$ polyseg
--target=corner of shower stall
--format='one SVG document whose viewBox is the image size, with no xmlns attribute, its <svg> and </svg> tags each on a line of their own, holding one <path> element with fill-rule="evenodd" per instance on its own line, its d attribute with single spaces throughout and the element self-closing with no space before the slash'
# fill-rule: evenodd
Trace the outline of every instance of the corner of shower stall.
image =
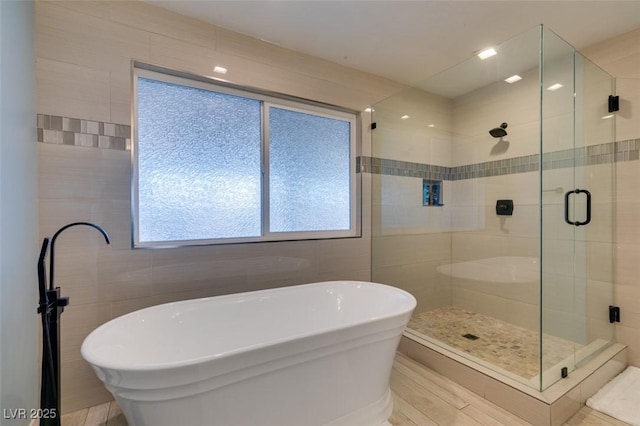
<svg viewBox="0 0 640 426">
<path fill-rule="evenodd" d="M 607 116 L 608 98 L 614 91 L 614 79 L 542 25 L 494 47 L 494 55 L 482 59 L 477 55 L 372 106 L 372 156 L 363 160 L 363 171 L 372 175 L 372 280 L 406 289 L 419 301 L 400 348 L 427 348 L 474 369 L 466 375 L 478 381 L 477 371 L 543 401 L 585 375 L 580 366 L 593 373 L 593 360 L 622 359 L 608 315 L 613 296 L 615 134 L 613 118 Z"/>
</svg>

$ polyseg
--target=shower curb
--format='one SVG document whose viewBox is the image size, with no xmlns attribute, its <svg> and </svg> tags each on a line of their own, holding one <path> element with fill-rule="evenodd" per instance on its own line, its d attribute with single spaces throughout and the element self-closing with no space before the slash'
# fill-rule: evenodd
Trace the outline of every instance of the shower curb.
<svg viewBox="0 0 640 426">
<path fill-rule="evenodd" d="M 542 392 L 538 392 L 512 379 L 495 372 L 484 366 L 477 364 L 422 338 L 404 333 L 397 351 L 401 353 L 455 382 L 478 395 L 528 422 L 535 426 L 559 426 L 563 424 L 584 406 L 587 399 L 606 383 L 627 367 L 627 346 L 617 343 L 613 344 L 573 371 L 567 379 L 563 379 Z"/>
</svg>

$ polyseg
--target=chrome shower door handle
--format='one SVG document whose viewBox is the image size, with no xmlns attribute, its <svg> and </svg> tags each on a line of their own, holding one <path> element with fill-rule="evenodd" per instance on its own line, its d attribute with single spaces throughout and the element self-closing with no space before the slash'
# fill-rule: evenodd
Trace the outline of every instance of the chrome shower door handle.
<svg viewBox="0 0 640 426">
<path fill-rule="evenodd" d="M 591 221 L 591 193 L 587 190 L 579 189 L 575 189 L 565 193 L 564 200 L 564 213 L 565 223 L 576 226 L 581 226 L 589 224 Z M 569 199 L 572 194 L 579 194 L 583 193 L 587 195 L 586 214 L 586 220 L 581 222 L 582 221 L 571 221 L 569 217 Z"/>
</svg>

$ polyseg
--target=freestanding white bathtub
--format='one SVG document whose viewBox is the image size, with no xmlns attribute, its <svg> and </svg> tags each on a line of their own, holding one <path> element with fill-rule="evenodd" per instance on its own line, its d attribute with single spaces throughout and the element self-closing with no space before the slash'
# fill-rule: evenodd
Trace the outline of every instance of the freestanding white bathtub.
<svg viewBox="0 0 640 426">
<path fill-rule="evenodd" d="M 112 320 L 93 331 L 84 341 L 80 352 L 115 397 L 130 425 L 194 425 L 251 425 L 270 426 L 343 425 L 347 426 L 384 424 L 390 415 L 393 406 L 389 388 L 389 377 L 397 345 L 416 303 L 414 297 L 405 291 L 384 285 L 366 282 L 333 281 L 170 303 L 137 311 Z"/>
</svg>

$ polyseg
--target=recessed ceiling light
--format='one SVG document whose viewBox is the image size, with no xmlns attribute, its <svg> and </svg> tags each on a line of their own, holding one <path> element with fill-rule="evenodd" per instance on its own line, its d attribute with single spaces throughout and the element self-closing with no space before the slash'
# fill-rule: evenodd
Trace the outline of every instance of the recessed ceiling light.
<svg viewBox="0 0 640 426">
<path fill-rule="evenodd" d="M 403 120 L 406 120 L 410 118 L 410 116 L 408 115 L 404 115 L 400 118 Z"/>
<path fill-rule="evenodd" d="M 497 54 L 497 53 L 494 48 L 488 48 L 478 53 L 478 57 L 483 60 L 493 56 Z"/>
<path fill-rule="evenodd" d="M 558 90 L 559 89 L 563 87 L 563 85 L 559 83 L 555 83 L 548 87 L 547 86 L 547 90 L 552 91 Z"/>
<path fill-rule="evenodd" d="M 228 70 L 226 68 L 219 66 L 215 66 L 214 70 L 212 70 L 216 73 L 222 74 L 226 74 Z"/>
<path fill-rule="evenodd" d="M 367 108 L 363 111 L 367 112 L 371 112 L 374 110 L 370 107 Z"/>
<path fill-rule="evenodd" d="M 429 124 L 428 127 L 433 128 L 435 127 L 435 124 Z"/>
<path fill-rule="evenodd" d="M 513 75 L 513 76 L 506 78 L 504 81 L 511 84 L 516 82 L 522 80 L 522 79 L 523 78 L 518 75 Z"/>
</svg>

